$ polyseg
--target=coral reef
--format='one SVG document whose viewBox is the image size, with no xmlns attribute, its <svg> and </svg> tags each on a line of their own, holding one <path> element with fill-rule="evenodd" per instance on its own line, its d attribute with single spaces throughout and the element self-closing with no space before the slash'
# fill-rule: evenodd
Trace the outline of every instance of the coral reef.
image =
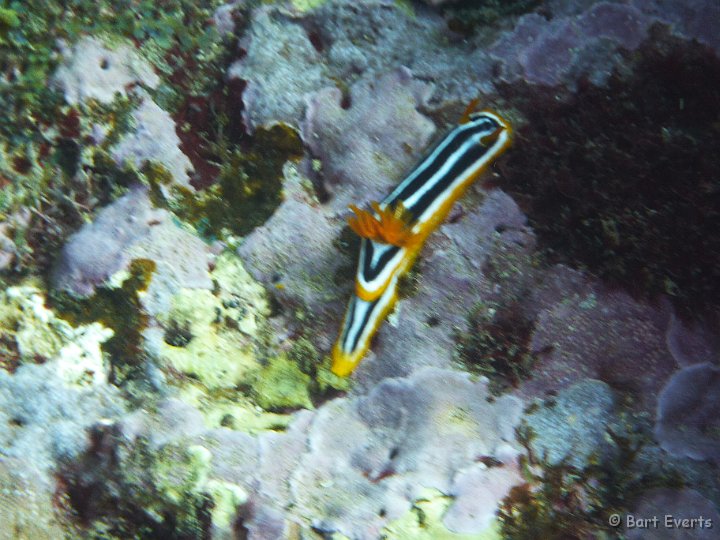
<svg viewBox="0 0 720 540">
<path fill-rule="evenodd" d="M 153 209 L 146 189 L 137 185 L 126 195 L 107 207 L 99 214 L 94 222 L 87 225 L 72 236 L 64 246 L 56 264 L 52 279 L 53 285 L 56 289 L 65 290 L 80 296 L 91 296 L 97 287 L 107 283 L 110 277 L 122 270 L 126 269 L 130 262 L 127 251 L 129 247 L 149 235 L 153 223 L 160 221 L 162 213 Z"/>
<path fill-rule="evenodd" d="M 303 128 L 303 137 L 313 155 L 322 161 L 322 188 L 333 195 L 333 204 L 337 210 L 352 202 L 358 202 L 362 197 L 380 200 L 392 186 L 392 179 L 397 178 L 412 165 L 420 150 L 426 147 L 434 132 L 432 123 L 416 110 L 426 103 L 433 87 L 414 79 L 410 70 L 402 68 L 396 72 L 385 75 L 378 80 L 358 83 L 351 87 L 345 103 L 340 88 L 328 88 L 315 93 L 309 101 Z M 364 126 L 360 133 L 352 128 L 360 123 Z"/>
<path fill-rule="evenodd" d="M 460 493 L 463 474 L 477 474 L 469 465 L 487 455 L 511 466 L 515 451 L 510 444 L 513 428 L 518 419 L 520 402 L 506 396 L 492 405 L 475 398 L 486 391 L 483 383 L 472 383 L 462 374 L 429 368 L 408 379 L 389 379 L 377 386 L 367 395 L 352 401 L 339 400 L 324 407 L 310 426 L 309 449 L 290 482 L 299 510 L 304 513 L 321 513 L 313 522 L 320 529 L 337 530 L 352 537 L 374 538 L 384 523 L 399 518 L 409 507 L 409 501 L 417 497 L 413 486 L 425 485 L 447 492 L 454 483 Z M 472 529 L 477 532 L 488 525 L 488 514 L 474 516 Z M 337 507 L 350 493 L 354 494 L 350 508 Z M 515 481 L 509 474 L 508 487 Z"/>
<path fill-rule="evenodd" d="M 209 287 L 184 285 L 180 287 L 167 287 L 175 292 L 169 299 L 167 308 L 156 312 L 156 320 L 144 333 L 146 351 L 150 352 L 156 361 L 170 369 L 194 378 L 209 390 L 235 387 L 243 382 L 248 383 L 250 374 L 259 364 L 253 348 L 263 317 L 267 315 L 267 303 L 263 290 L 252 280 L 239 262 L 234 257 L 223 255 L 218 260 L 215 269 L 206 277 L 210 284 L 214 282 L 217 289 L 214 294 Z"/>
<path fill-rule="evenodd" d="M 17 537 L 229 539 L 493 539 L 657 537 L 668 531 L 610 528 L 610 514 L 698 513 L 719 521 L 718 361 L 717 158 L 720 7 L 712 0 L 351 1 L 347 0 L 123 2 L 123 9 L 106 0 L 51 3 L 29 0 L 0 6 L 0 283 L 0 522 Z M 328 355 L 353 283 L 357 237 L 345 223 L 349 203 L 365 208 L 397 183 L 434 139 L 459 121 L 468 102 L 475 98 L 513 124 L 514 145 L 459 202 L 420 252 L 416 266 L 398 286 L 399 301 L 357 372 L 343 381 L 331 374 Z"/>
<path fill-rule="evenodd" d="M 601 285 L 589 283 L 573 294 L 563 291 L 553 304 L 547 306 L 538 313 L 532 334 L 530 348 L 539 358 L 535 365 L 532 379 L 523 385 L 521 391 L 526 395 L 541 396 L 550 390 L 556 390 L 584 377 L 598 379 L 621 391 L 639 408 L 650 410 L 654 408 L 657 394 L 667 378 L 677 369 L 677 362 L 667 349 L 665 336 L 669 315 L 667 310 L 633 300 L 627 293 L 609 290 Z"/>
<path fill-rule="evenodd" d="M 130 264 L 133 260 L 150 260 L 154 262 L 152 279 L 143 301 L 146 308 L 152 315 L 168 308 L 168 297 L 181 287 L 209 289 L 213 286 L 207 271 L 213 256 L 203 242 L 186 230 L 173 223 L 171 216 L 167 211 L 153 208 L 147 187 L 132 186 L 130 192 L 102 210 L 93 222 L 86 225 L 71 237 L 62 249 L 52 276 L 53 285 L 56 289 L 69 292 L 80 297 L 89 297 L 100 287 L 113 287 L 128 277 Z"/>
<path fill-rule="evenodd" d="M 144 96 L 139 106 L 132 112 L 131 121 L 134 131 L 123 137 L 118 144 L 111 148 L 111 154 L 120 166 L 132 163 L 135 167 L 140 168 L 149 161 L 161 164 L 169 172 L 174 183 L 180 186 L 189 187 L 189 182 L 193 167 L 188 157 L 182 153 L 179 147 L 181 141 L 175 132 L 175 123 L 170 115 L 148 97 Z M 167 186 L 161 185 L 166 190 Z"/>
<path fill-rule="evenodd" d="M 311 43 L 304 28 L 271 8 L 254 11 L 250 27 L 241 46 L 247 51 L 243 58 L 231 65 L 227 73 L 228 77 L 248 80 L 248 84 L 243 93 L 245 108 L 243 122 L 252 130 L 259 126 L 269 126 L 274 123 L 283 122 L 293 125 L 299 125 L 304 106 L 304 95 L 328 85 L 330 81 L 324 73 L 320 56 Z"/>
<path fill-rule="evenodd" d="M 3 530 L 0 535 L 3 540 L 11 540 L 15 538 L 33 538 L 39 540 L 51 540 L 63 537 L 67 530 L 53 506 L 52 489 L 50 482 L 43 478 L 29 464 L 18 458 L 11 458 L 0 461 L 0 520 L 3 524 Z"/>
<path fill-rule="evenodd" d="M 1 367 L 12 373 L 20 364 L 41 363 L 46 364 L 61 379 L 70 385 L 103 384 L 107 379 L 108 369 L 100 346 L 113 335 L 113 331 L 96 322 L 74 328 L 45 306 L 45 297 L 37 284 L 26 283 L 7 288 L 0 297 L 0 341 L 2 345 Z"/>
<path fill-rule="evenodd" d="M 12 375 L 0 370 L 0 391 L 2 423 L 0 438 L 3 455 L 28 460 L 37 470 L 48 472 L 54 468 L 56 460 L 63 460 L 75 458 L 88 446 L 84 430 L 99 419 L 116 416 L 123 411 L 122 402 L 113 388 L 102 384 L 79 388 L 68 386 L 55 371 L 55 366 L 51 362 L 41 365 L 30 364 L 21 366 Z"/>
<path fill-rule="evenodd" d="M 103 443 L 88 453 L 81 469 L 67 471 L 74 492 L 88 497 L 82 511 L 97 518 L 142 512 L 147 526 L 161 530 L 183 526 L 218 529 L 239 519 L 251 538 L 279 538 L 293 524 L 328 532 L 337 531 L 354 538 L 376 538 L 383 526 L 402 516 L 421 495 L 418 486 L 429 486 L 457 497 L 446 515 L 447 526 L 476 534 L 490 527 L 497 502 L 519 478 L 513 464 L 517 451 L 512 444 L 513 430 L 520 416 L 520 401 L 506 396 L 493 403 L 486 402 L 486 382 L 471 382 L 468 376 L 446 370 L 426 369 L 409 379 L 387 380 L 366 396 L 333 400 L 316 413 L 299 412 L 285 433 L 264 432 L 255 437 L 224 428 L 206 429 L 199 412 L 174 399 L 159 404 L 156 414 L 138 413 L 102 430 Z M 217 502 L 208 523 L 202 524 L 202 496 L 231 498 L 236 506 L 248 499 L 246 509 L 220 515 Z M 190 521 L 173 524 L 164 516 L 173 506 Z M 471 500 L 480 495 L 489 503 L 480 513 Z M 108 471 L 110 455 L 120 456 L 121 464 Z"/>
</svg>

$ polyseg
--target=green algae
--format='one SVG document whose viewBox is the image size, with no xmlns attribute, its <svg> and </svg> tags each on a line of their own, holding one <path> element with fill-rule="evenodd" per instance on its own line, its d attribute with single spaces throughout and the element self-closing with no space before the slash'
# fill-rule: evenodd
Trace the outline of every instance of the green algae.
<svg viewBox="0 0 720 540">
<path fill-rule="evenodd" d="M 196 406 L 206 418 L 209 425 L 227 427 L 252 433 L 269 429 L 285 429 L 288 420 L 287 412 L 301 408 L 313 408 L 314 404 L 348 388 L 348 382 L 331 373 L 329 359 L 320 355 L 310 340 L 303 336 L 296 337 L 287 352 L 278 351 L 270 345 L 266 319 L 271 313 L 266 291 L 245 270 L 240 259 L 232 251 L 219 255 L 211 275 L 215 284 L 214 291 L 182 289 L 172 297 L 170 311 L 157 317 L 165 329 L 162 342 L 154 346 L 159 364 L 170 376 L 170 380 L 179 387 L 184 400 Z"/>
<path fill-rule="evenodd" d="M 230 482 L 212 479 L 205 484 L 205 490 L 212 499 L 213 505 L 211 513 L 212 524 L 222 530 L 231 528 L 236 518 L 238 506 L 247 502 L 248 494 L 242 487 Z"/>
<path fill-rule="evenodd" d="M 6 1 L 0 16 L 0 55 L 3 59 L 3 71 L 16 73 L 14 77 L 0 89 L 0 103 L 11 121 L 2 123 L 0 134 L 4 140 L 42 142 L 43 123 L 51 124 L 55 121 L 54 107 L 61 103 L 58 92 L 46 83 L 58 64 L 57 39 L 72 43 L 87 34 L 105 35 L 108 39 L 126 39 L 142 44 L 150 42 L 166 56 L 173 52 L 175 57 L 200 50 L 209 51 L 220 39 L 214 26 L 205 24 L 221 0 L 197 2 L 184 0 L 171 4 L 146 1 L 134 2 L 123 0 L 118 2 L 79 0 L 68 3 L 49 3 L 38 0 Z"/>
<path fill-rule="evenodd" d="M 120 169 L 109 156 L 110 146 L 128 129 L 127 118 L 136 101 L 131 98 L 118 98 L 110 105 L 92 104 L 73 107 L 60 104 L 55 111 L 54 125 L 49 125 L 41 143 L 27 141 L 16 144 L 5 139 L 0 142 L 0 220 L 12 220 L 13 216 L 28 215 L 14 230 L 14 241 L 17 253 L 14 271 L 21 274 L 40 273 L 47 271 L 67 236 L 89 219 L 96 207 L 110 202 L 122 194 L 127 186 L 138 179 L 131 171 Z M 106 137 L 99 145 L 89 145 L 82 143 L 90 137 L 91 126 L 102 127 Z"/>
<path fill-rule="evenodd" d="M 78 299 L 69 293 L 56 291 L 51 294 L 51 304 L 62 318 L 75 326 L 99 321 L 115 333 L 102 347 L 110 356 L 115 376 L 123 377 L 140 363 L 142 332 L 147 325 L 148 319 L 142 308 L 138 295 L 148 287 L 156 266 L 153 260 L 145 259 L 136 259 L 131 262 L 128 272 L 124 276 L 119 287 L 99 287 L 93 296 L 85 299 Z"/>
<path fill-rule="evenodd" d="M 231 234 L 242 236 L 266 221 L 283 200 L 283 166 L 289 160 L 299 159 L 302 155 L 302 144 L 296 131 L 286 125 L 277 125 L 267 129 L 259 128 L 253 136 L 241 145 L 232 142 L 226 137 L 219 137 L 217 141 L 209 146 L 209 150 L 220 165 L 216 183 L 198 193 L 182 188 L 177 188 L 175 196 L 170 202 L 170 209 L 182 219 L 190 223 L 205 236 L 222 237 Z"/>
</svg>

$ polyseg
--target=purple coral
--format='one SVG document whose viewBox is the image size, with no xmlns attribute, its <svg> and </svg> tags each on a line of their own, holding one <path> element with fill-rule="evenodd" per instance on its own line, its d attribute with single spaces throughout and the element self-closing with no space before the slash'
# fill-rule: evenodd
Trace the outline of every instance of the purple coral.
<svg viewBox="0 0 720 540">
<path fill-rule="evenodd" d="M 299 308 L 311 310 L 314 315 L 319 316 L 328 312 L 339 318 L 344 295 L 344 289 L 333 285 L 333 277 L 341 263 L 333 244 L 339 233 L 339 221 L 332 218 L 308 196 L 295 179 L 287 179 L 285 186 L 286 199 L 267 222 L 253 231 L 238 249 L 238 253 L 250 273 L 262 283 L 275 288 L 275 295 L 283 305 L 295 309 Z M 330 347 L 330 329 L 326 328 L 317 334 L 318 339 L 324 342 L 325 349 Z"/>
<path fill-rule="evenodd" d="M 510 82 L 522 79 L 530 83 L 553 86 L 559 84 L 573 89 L 578 79 L 586 77 L 595 84 L 603 85 L 613 71 L 622 61 L 621 51 L 637 49 L 648 36 L 652 25 L 658 23 L 669 25 L 672 32 L 687 39 L 696 38 L 718 50 L 720 46 L 716 32 L 709 32 L 710 21 L 715 19 L 715 27 L 720 17 L 717 2 L 698 0 L 693 2 L 639 1 L 633 2 L 594 2 L 585 11 L 564 13 L 561 7 L 550 21 L 538 14 L 533 13 L 522 16 L 512 31 L 503 35 L 489 50 L 500 62 L 501 79 Z"/>
<path fill-rule="evenodd" d="M 683 321 L 673 313 L 671 316 L 666 335 L 666 343 L 669 350 L 680 366 L 686 367 L 693 364 L 713 361 L 720 353 L 720 342 L 718 334 L 699 322 Z"/>
<path fill-rule="evenodd" d="M 306 32 L 302 27 L 271 8 L 265 7 L 254 11 L 249 31 L 241 44 L 247 53 L 229 68 L 228 77 L 247 80 L 248 84 L 243 94 L 244 109 L 242 122 L 252 130 L 259 126 L 266 126 L 281 122 L 298 125 L 303 113 L 305 95 L 331 83 L 324 72 L 320 56 L 313 46 Z"/>
<path fill-rule="evenodd" d="M 668 382 L 660 394 L 654 435 L 664 450 L 676 456 L 687 457 L 698 460 L 710 460 L 720 465 L 720 414 L 720 367 L 709 363 L 703 363 L 690 366 L 678 371 Z"/>
<path fill-rule="evenodd" d="M 677 363 L 666 347 L 665 334 L 668 317 L 667 310 L 638 301 L 621 291 L 612 291 L 601 285 L 589 282 L 581 289 L 569 295 L 567 291 L 559 290 L 560 295 L 553 305 L 541 309 L 537 317 L 530 347 L 539 360 L 532 379 L 522 386 L 522 394 L 529 396 L 542 396 L 548 391 L 564 387 L 581 378 L 596 378 L 617 389 L 628 392 L 635 398 L 637 407 L 648 410 L 654 408 L 657 394 L 664 382 L 677 368 Z M 543 295 L 547 300 L 547 289 L 541 289 Z"/>
<path fill-rule="evenodd" d="M 113 159 L 119 164 L 131 163 L 139 168 L 149 161 L 154 161 L 160 163 L 170 172 L 175 183 L 190 189 L 190 174 L 194 169 L 189 159 L 180 149 L 181 141 L 176 132 L 175 122 L 169 113 L 160 108 L 149 96 L 143 93 L 141 102 L 137 109 L 132 112 L 135 131 L 127 135 L 116 145 L 112 149 Z M 169 192 L 168 187 L 161 185 L 163 191 Z"/>
<path fill-rule="evenodd" d="M 345 106 L 341 91 L 334 87 L 321 90 L 310 98 L 303 128 L 303 138 L 313 155 L 322 160 L 324 187 L 334 195 L 333 205 L 337 209 L 343 209 L 350 203 L 371 199 L 379 200 L 412 164 L 427 145 L 435 129 L 433 123 L 417 110 L 430 96 L 433 87 L 413 78 L 409 70 L 402 68 L 396 71 L 386 74 L 376 81 L 365 81 L 352 86 Z"/>
<path fill-rule="evenodd" d="M 163 213 L 153 208 L 146 188 L 137 186 L 131 188 L 130 192 L 99 212 L 95 221 L 85 226 L 71 237 L 63 248 L 56 263 L 52 277 L 53 286 L 57 289 L 66 290 L 81 296 L 89 296 L 111 276 L 128 265 L 130 261 L 126 251 L 140 239 L 149 235 L 150 229 Z"/>
<path fill-rule="evenodd" d="M 82 472 L 83 480 L 113 490 L 113 474 L 102 467 L 135 467 L 131 459 L 138 451 L 155 453 L 168 448 L 202 445 L 208 452 L 208 480 L 235 484 L 249 493 L 248 503 L 237 511 L 250 538 L 264 540 L 286 537 L 291 523 L 312 523 L 318 530 L 339 532 L 363 540 L 375 540 L 384 526 L 403 515 L 428 486 L 456 496 L 458 507 L 451 507 L 449 526 L 475 532 L 486 528 L 500 500 L 514 484 L 522 482 L 515 465 L 517 450 L 512 443 L 523 403 L 509 395 L 489 402 L 486 381 L 473 382 L 467 374 L 428 367 L 405 379 L 386 379 L 365 396 L 340 398 L 323 405 L 317 412 L 299 411 L 284 433 L 262 433 L 256 437 L 226 428 L 208 429 L 196 409 L 176 400 L 161 401 L 154 416 L 140 410 L 112 426 L 99 429 L 108 435 L 104 452 L 116 456 L 120 463 L 103 460 L 100 467 Z M 488 504 L 480 507 L 472 503 L 479 493 Z M 496 464 L 490 469 L 481 464 L 484 459 Z"/>
<path fill-rule="evenodd" d="M 107 286 L 110 278 L 119 271 L 127 269 L 133 259 L 149 259 L 155 262 L 155 273 L 143 301 L 145 307 L 149 313 L 154 315 L 169 308 L 169 298 L 181 287 L 202 288 L 209 289 L 213 286 L 209 276 L 209 264 L 213 258 L 209 248 L 198 238 L 188 231 L 174 224 L 168 211 L 153 208 L 147 188 L 135 185 L 130 192 L 100 211 L 94 221 L 86 225 L 71 237 L 63 248 L 53 271 L 52 282 L 54 287 L 84 297 L 91 296 L 97 287 Z"/>
<path fill-rule="evenodd" d="M 470 489 L 499 496 L 494 503 L 483 508 L 473 508 L 465 502 L 453 512 L 453 522 L 478 532 L 495 512 L 497 502 L 519 478 L 513 474 L 501 475 L 502 482 L 486 492 L 477 483 L 486 483 L 485 474 L 495 479 L 497 474 L 471 467 L 479 460 L 490 457 L 508 465 L 510 472 L 516 452 L 511 445 L 521 410 L 521 401 L 507 395 L 492 403 L 488 402 L 486 381 L 471 382 L 468 374 L 426 367 L 406 379 L 385 379 L 365 397 L 337 400 L 319 411 L 310 428 L 307 451 L 290 481 L 298 510 L 307 515 L 315 515 L 315 525 L 323 530 L 336 531 L 355 538 L 369 539 L 377 537 L 382 526 L 405 513 L 421 487 L 432 487 L 448 493 L 454 490 L 460 497 Z"/>
</svg>

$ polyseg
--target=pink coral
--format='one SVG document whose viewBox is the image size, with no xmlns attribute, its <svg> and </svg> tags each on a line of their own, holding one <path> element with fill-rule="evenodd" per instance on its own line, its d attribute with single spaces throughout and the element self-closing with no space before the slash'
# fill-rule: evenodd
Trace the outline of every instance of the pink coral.
<svg viewBox="0 0 720 540">
<path fill-rule="evenodd" d="M 529 396 L 542 396 L 545 392 L 562 388 L 581 378 L 594 378 L 604 381 L 617 390 L 628 392 L 634 398 L 636 407 L 648 410 L 654 408 L 657 394 L 667 378 L 677 369 L 677 363 L 666 347 L 665 336 L 668 314 L 666 310 L 632 299 L 627 293 L 609 290 L 602 285 L 587 281 L 580 289 L 571 293 L 559 290 L 560 295 L 553 304 L 542 309 L 537 317 L 531 343 L 531 351 L 539 357 L 532 379 L 521 387 L 522 394 Z"/>
</svg>

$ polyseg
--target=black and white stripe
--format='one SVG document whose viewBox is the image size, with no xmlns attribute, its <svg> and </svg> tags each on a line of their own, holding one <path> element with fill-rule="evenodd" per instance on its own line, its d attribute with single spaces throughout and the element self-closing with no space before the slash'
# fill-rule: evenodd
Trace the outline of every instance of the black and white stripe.
<svg viewBox="0 0 720 540">
<path fill-rule="evenodd" d="M 416 234 L 453 197 L 456 190 L 498 155 L 507 145 L 509 134 L 502 129 L 505 125 L 500 118 L 489 112 L 472 114 L 467 123 L 459 125 L 437 144 L 419 164 L 380 204 L 382 209 L 402 203 L 412 217 L 410 224 Z M 381 294 L 393 273 L 400 267 L 406 255 L 406 249 L 363 239 L 360 254 L 356 278 L 359 290 L 366 299 L 373 299 Z M 499 135 L 488 144 L 482 142 L 499 131 Z"/>
</svg>

